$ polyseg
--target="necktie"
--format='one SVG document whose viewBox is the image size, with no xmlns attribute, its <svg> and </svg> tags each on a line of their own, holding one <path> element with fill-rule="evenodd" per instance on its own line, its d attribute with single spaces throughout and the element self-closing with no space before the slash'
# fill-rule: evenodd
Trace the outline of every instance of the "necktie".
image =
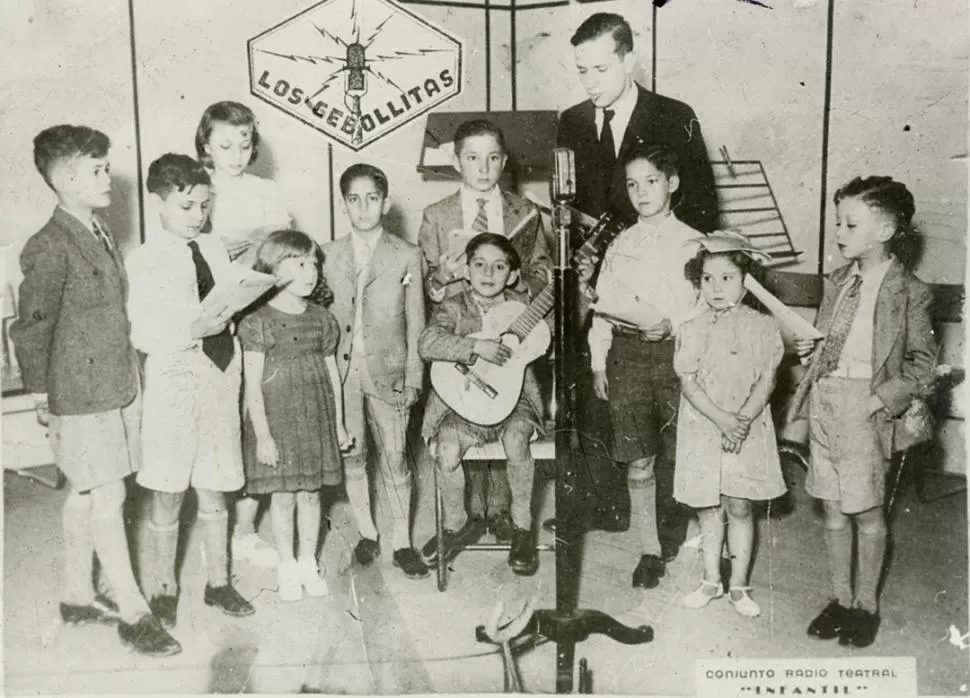
<svg viewBox="0 0 970 698">
<path fill-rule="evenodd" d="M 111 242 L 106 232 L 96 219 L 92 219 L 92 228 L 95 235 L 101 243 L 103 247 L 110 257 L 114 260 L 113 247 Z"/>
<path fill-rule="evenodd" d="M 860 301 L 860 287 L 862 283 L 862 277 L 856 274 L 851 285 L 837 306 L 829 331 L 816 359 L 817 365 L 815 376 L 816 380 L 829 374 L 837 367 L 848 335 L 853 323 Z"/>
<path fill-rule="evenodd" d="M 488 200 L 484 198 L 477 199 L 479 207 L 478 211 L 472 224 L 472 230 L 479 233 L 488 232 L 488 216 L 485 208 L 488 202 Z"/>
<path fill-rule="evenodd" d="M 202 338 L 203 351 L 216 365 L 220 370 L 225 371 L 231 362 L 234 354 L 234 347 L 232 338 L 228 326 L 221 333 Z M 210 267 L 200 251 L 197 241 L 193 240 L 188 243 L 195 268 L 200 302 L 204 299 L 215 286 L 215 281 Z"/>
<path fill-rule="evenodd" d="M 615 163 L 616 158 L 615 145 L 611 123 L 616 111 L 609 109 L 604 109 L 603 114 L 603 122 L 600 134 L 600 142 L 602 147 L 605 160 L 611 169 Z"/>
</svg>

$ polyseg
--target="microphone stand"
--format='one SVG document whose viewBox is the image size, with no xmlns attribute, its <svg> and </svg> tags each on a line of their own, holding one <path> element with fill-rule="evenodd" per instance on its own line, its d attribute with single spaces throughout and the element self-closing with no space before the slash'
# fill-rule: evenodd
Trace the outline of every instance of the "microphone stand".
<svg viewBox="0 0 970 698">
<path fill-rule="evenodd" d="M 584 528 L 580 519 L 583 514 L 580 507 L 581 493 L 577 491 L 579 467 L 585 463 L 580 447 L 575 417 L 574 344 L 572 340 L 575 298 L 577 291 L 575 273 L 571 265 L 569 243 L 571 215 L 567 200 L 557 200 L 552 216 L 557 239 L 557 252 L 554 278 L 555 318 L 556 478 L 555 500 L 556 518 L 556 609 L 537 609 L 519 637 L 541 635 L 557 644 L 556 693 L 573 693 L 576 645 L 594 634 L 603 634 L 622 644 L 640 644 L 653 641 L 653 629 L 649 626 L 627 627 L 602 611 L 577 608 L 582 557 Z M 580 692 L 592 692 L 591 671 L 581 671 Z M 481 625 L 476 632 L 479 641 L 489 641 Z M 581 668 L 586 669 L 584 659 Z"/>
</svg>

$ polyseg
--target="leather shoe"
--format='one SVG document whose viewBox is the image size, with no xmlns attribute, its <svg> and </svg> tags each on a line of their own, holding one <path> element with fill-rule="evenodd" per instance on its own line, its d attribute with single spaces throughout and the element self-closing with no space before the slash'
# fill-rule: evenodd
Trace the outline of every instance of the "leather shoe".
<svg viewBox="0 0 970 698">
<path fill-rule="evenodd" d="M 839 644 L 845 646 L 860 647 L 867 647 L 873 643 L 877 634 L 880 623 L 880 618 L 878 614 L 859 608 L 847 609 L 848 617 L 839 636 Z"/>
<path fill-rule="evenodd" d="M 90 604 L 80 605 L 60 603 L 60 613 L 62 621 L 65 625 L 79 626 L 94 623 L 109 625 L 119 622 L 118 607 L 113 601 L 102 594 L 97 594 Z"/>
<path fill-rule="evenodd" d="M 355 547 L 353 555 L 357 563 L 365 567 L 370 565 L 380 554 L 380 547 L 378 541 L 367 538 L 362 538 Z"/>
<path fill-rule="evenodd" d="M 632 586 L 648 589 L 654 588 L 659 585 L 660 578 L 665 575 L 666 568 L 666 564 L 662 558 L 653 554 L 646 554 L 641 556 L 640 560 L 632 576 Z"/>
<path fill-rule="evenodd" d="M 405 576 L 411 579 L 419 579 L 426 578 L 429 574 L 429 567 L 423 563 L 416 552 L 411 547 L 399 549 L 393 552 L 393 565 L 401 569 Z"/>
<path fill-rule="evenodd" d="M 531 576 L 535 574 L 539 566 L 538 553 L 532 531 L 514 526 L 511 538 L 511 545 L 508 560 L 510 566 L 515 574 L 526 576 Z"/>
<path fill-rule="evenodd" d="M 206 605 L 218 607 L 223 613 L 231 616 L 242 617 L 252 615 L 255 611 L 254 607 L 247 601 L 229 584 L 218 587 L 212 587 L 207 584 L 205 588 L 204 599 Z"/>
<path fill-rule="evenodd" d="M 841 636 L 850 621 L 850 610 L 842 605 L 836 600 L 832 600 L 810 624 L 807 630 L 808 635 L 824 640 L 834 639 Z"/>
<path fill-rule="evenodd" d="M 149 607 L 153 614 L 160 622 L 163 628 L 170 629 L 174 628 L 176 624 L 177 608 L 178 597 L 174 595 L 164 594 L 160 594 L 151 598 L 148 602 Z"/>
<path fill-rule="evenodd" d="M 162 626 L 157 618 L 150 614 L 144 614 L 134 623 L 129 623 L 119 620 L 118 627 L 118 634 L 123 644 L 139 654 L 156 657 L 162 657 L 174 655 L 181 651 L 181 646 Z"/>
<path fill-rule="evenodd" d="M 511 541 L 514 526 L 509 511 L 503 511 L 488 517 L 488 529 L 495 538 L 497 542 L 505 543 Z"/>
<path fill-rule="evenodd" d="M 480 517 L 468 518 L 465 525 L 457 531 L 445 530 L 443 536 L 443 543 L 442 547 L 446 563 L 451 562 L 466 546 L 476 543 L 484 533 L 486 526 L 485 520 Z M 436 563 L 438 555 L 437 536 L 433 536 L 421 549 L 420 554 L 425 564 L 432 565 Z"/>
</svg>

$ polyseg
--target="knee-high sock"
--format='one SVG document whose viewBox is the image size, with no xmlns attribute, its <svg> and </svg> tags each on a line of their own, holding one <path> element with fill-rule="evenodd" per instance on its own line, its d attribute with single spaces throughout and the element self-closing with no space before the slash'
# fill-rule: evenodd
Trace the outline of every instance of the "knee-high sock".
<svg viewBox="0 0 970 698">
<path fill-rule="evenodd" d="M 410 473 L 406 472 L 400 480 L 391 483 L 389 495 L 390 513 L 393 521 L 392 542 L 394 550 L 411 547 L 410 532 L 410 508 L 412 492 L 412 485 Z"/>
<path fill-rule="evenodd" d="M 467 512 L 472 517 L 484 518 L 486 514 L 486 502 L 487 498 L 486 485 L 487 476 L 485 463 L 480 463 L 472 462 L 466 469 L 465 477 L 467 481 L 468 497 L 468 503 Z"/>
<path fill-rule="evenodd" d="M 225 586 L 228 582 L 228 514 L 226 509 L 212 512 L 198 511 L 198 521 L 202 526 L 206 571 L 209 586 L 216 587 Z"/>
<path fill-rule="evenodd" d="M 102 572 L 107 578 L 115 593 L 121 617 L 129 622 L 148 612 L 148 606 L 138 587 L 133 574 L 126 533 L 120 504 L 116 509 L 96 511 L 92 508 L 91 524 L 95 549 L 101 563 Z"/>
<path fill-rule="evenodd" d="M 91 505 L 90 496 L 80 494 L 72 490 L 68 495 L 62 510 L 62 524 L 64 540 L 64 581 L 63 601 L 70 604 L 83 605 L 91 602 L 95 594 L 93 578 L 94 545 L 92 536 Z"/>
<path fill-rule="evenodd" d="M 235 526 L 233 532 L 233 537 L 240 538 L 256 533 L 255 523 L 259 505 L 259 501 L 253 497 L 240 496 L 236 501 L 234 505 L 236 517 Z"/>
<path fill-rule="evenodd" d="M 858 527 L 858 562 L 856 578 L 856 585 L 855 604 L 868 611 L 874 612 L 878 611 L 877 588 L 886 550 L 887 532 L 885 521 L 881 519 L 874 522 L 868 522 Z"/>
<path fill-rule="evenodd" d="M 850 606 L 852 602 L 851 571 L 852 553 L 852 528 L 850 524 L 839 528 L 826 528 L 825 537 L 834 595 L 840 604 L 846 607 Z"/>
<path fill-rule="evenodd" d="M 355 469 L 346 469 L 345 489 L 360 533 L 363 537 L 375 540 L 379 537 L 372 515 L 370 488 L 365 469 L 362 465 L 359 470 Z"/>
<path fill-rule="evenodd" d="M 176 595 L 178 588 L 175 571 L 177 556 L 179 529 L 179 521 L 164 525 L 157 525 L 149 521 L 147 525 L 149 536 L 149 549 L 150 559 L 146 562 L 147 574 L 143 576 L 143 583 L 145 594 L 149 598 L 159 595 Z"/>
<path fill-rule="evenodd" d="M 641 548 L 641 554 L 662 555 L 657 525 L 656 480 L 654 474 L 655 457 L 635 461 L 629 465 L 627 479 L 631 502 L 631 512 L 630 516 L 631 526 L 636 534 L 636 542 Z"/>
<path fill-rule="evenodd" d="M 500 513 L 510 511 L 512 506 L 511 482 L 507 464 L 493 461 L 486 461 L 484 470 L 488 481 L 488 494 L 486 500 L 487 511 L 489 515 L 496 515 Z"/>
</svg>

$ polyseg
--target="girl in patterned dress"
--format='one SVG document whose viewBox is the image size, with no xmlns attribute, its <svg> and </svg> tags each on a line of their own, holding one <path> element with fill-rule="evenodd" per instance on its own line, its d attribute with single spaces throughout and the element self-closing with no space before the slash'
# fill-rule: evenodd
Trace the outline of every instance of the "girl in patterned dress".
<svg viewBox="0 0 970 698">
<path fill-rule="evenodd" d="M 732 557 L 729 599 L 741 616 L 759 616 L 760 608 L 751 597 L 748 577 L 754 542 L 753 501 L 774 499 L 785 492 L 768 400 L 774 384 L 774 376 L 784 351 L 776 320 L 755 308 L 757 301 L 745 296 L 744 275 L 761 271 L 757 257 L 762 255 L 741 234 L 718 232 L 697 241 L 701 249 L 685 267 L 686 276 L 700 292 L 708 309 L 681 325 L 674 356 L 674 369 L 681 381 L 682 393 L 677 426 L 677 449 L 674 496 L 680 502 L 698 510 L 705 574 L 698 588 L 682 599 L 685 606 L 698 609 L 724 594 L 719 567 L 727 511 L 727 540 Z"/>
<path fill-rule="evenodd" d="M 245 399 L 248 412 L 243 431 L 243 451 L 248 495 L 271 494 L 271 516 L 273 533 L 281 561 L 278 570 L 279 594 L 283 601 L 301 600 L 304 588 L 312 597 L 328 595 L 327 584 L 320 574 L 316 556 L 321 516 L 319 488 L 341 482 L 340 449 L 353 443 L 344 426 L 341 389 L 335 358 L 339 329 L 335 318 L 322 304 L 330 294 L 320 273 L 322 254 L 312 238 L 300 231 L 286 230 L 271 233 L 257 250 L 255 270 L 276 276 L 284 284 L 270 300 L 242 319 L 238 332 L 244 352 Z M 296 517 L 299 557 L 294 557 L 294 513 Z"/>
</svg>

